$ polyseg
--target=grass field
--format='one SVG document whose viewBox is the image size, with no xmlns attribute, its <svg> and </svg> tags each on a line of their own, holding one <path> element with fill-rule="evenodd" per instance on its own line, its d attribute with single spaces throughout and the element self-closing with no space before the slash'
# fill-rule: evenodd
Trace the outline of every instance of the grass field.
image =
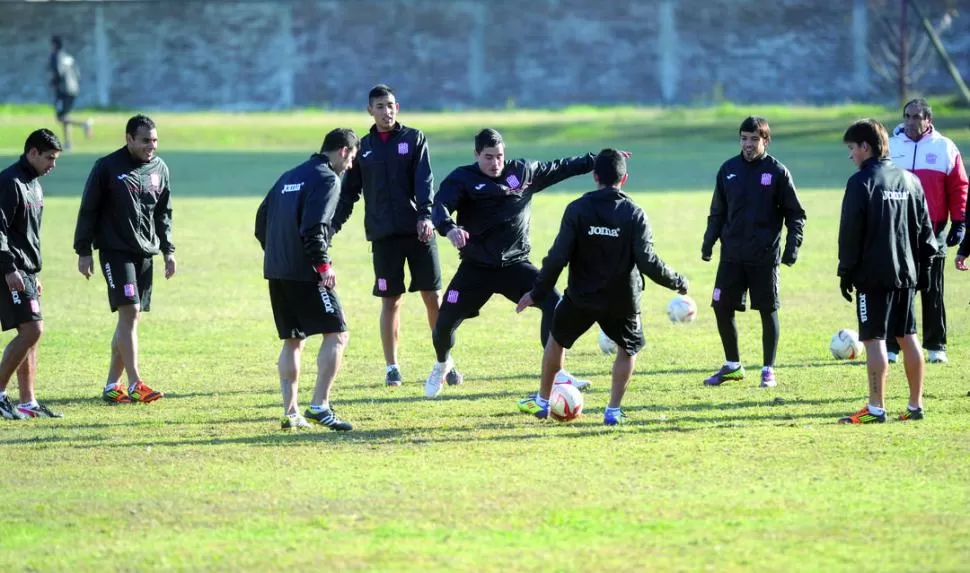
<svg viewBox="0 0 970 573">
<path fill-rule="evenodd" d="M 459 330 L 455 356 L 467 380 L 432 402 L 423 398 L 421 382 L 432 366 L 433 353 L 420 301 L 412 296 L 404 304 L 401 362 L 406 385 L 385 389 L 369 254 L 359 207 L 332 249 L 341 295 L 352 337 L 333 402 L 355 431 L 280 434 L 275 360 L 279 352 L 252 224 L 257 203 L 278 174 L 317 148 L 325 130 L 338 125 L 366 128 L 365 114 L 157 115 L 162 149 L 173 175 L 179 274 L 169 282 L 157 276 L 153 309 L 140 324 L 144 377 L 168 396 L 149 406 L 106 407 L 99 400 L 114 319 L 108 312 L 102 280 L 82 280 L 71 247 L 79 191 L 95 156 L 121 145 L 124 115 L 99 114 L 97 139 L 78 143 L 44 182 L 47 198 L 43 234 L 46 333 L 40 348 L 39 396 L 67 415 L 64 419 L 0 424 L 0 439 L 8 468 L 0 477 L 9 505 L 0 520 L 0 552 L 5 570 L 471 570 L 815 571 L 819 570 L 966 571 L 970 552 L 970 384 L 963 370 L 970 365 L 970 277 L 948 269 L 951 364 L 927 367 L 926 421 L 873 427 L 839 427 L 834 420 L 864 404 L 865 368 L 863 362 L 835 362 L 828 353 L 828 339 L 838 328 L 855 327 L 852 307 L 840 298 L 835 272 L 840 190 L 852 168 L 839 137 L 850 119 L 869 113 L 892 122 L 895 110 L 856 108 L 765 110 L 778 135 L 772 150 L 792 169 L 809 217 L 798 265 L 782 269 L 782 328 L 777 389 L 759 390 L 755 379 L 711 389 L 700 383 L 723 360 L 708 299 L 716 267 L 698 259 L 714 171 L 736 150 L 736 127 L 749 109 L 585 111 L 402 115 L 402 121 L 428 130 L 437 178 L 472 157 L 471 137 L 481 126 L 496 125 L 507 134 L 510 155 L 546 158 L 615 146 L 634 151 L 630 189 L 650 216 L 661 257 L 688 276 L 702 312 L 694 325 L 669 325 L 663 311 L 671 292 L 648 286 L 642 311 L 648 341 L 624 404 L 633 424 L 616 430 L 600 425 L 608 394 L 610 361 L 596 349 L 595 331 L 584 336 L 567 356 L 569 370 L 594 381 L 583 418 L 571 424 L 542 423 L 515 412 L 515 400 L 536 388 L 540 357 L 537 311 L 518 314 L 499 296 Z M 533 211 L 534 262 L 546 254 L 566 203 L 593 184 L 583 177 L 537 197 Z M 47 115 L 0 112 L 0 146 L 6 166 L 30 128 L 51 124 Z M 760 360 L 760 324 L 756 313 L 739 314 L 743 360 L 754 371 Z M 970 154 L 969 111 L 955 112 L 936 122 Z M 892 367 L 887 401 L 892 412 L 905 407 L 905 379 L 900 365 Z M 304 357 L 304 405 L 314 376 L 315 340 Z M 457 265 L 456 251 L 439 238 L 446 281 Z"/>
</svg>

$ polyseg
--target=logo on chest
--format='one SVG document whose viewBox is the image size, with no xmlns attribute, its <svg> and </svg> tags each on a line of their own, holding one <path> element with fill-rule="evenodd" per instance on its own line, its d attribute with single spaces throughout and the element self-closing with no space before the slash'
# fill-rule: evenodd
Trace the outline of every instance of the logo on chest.
<svg viewBox="0 0 970 573">
<path fill-rule="evenodd" d="M 771 186 L 773 179 L 772 173 L 762 173 L 761 175 L 760 182 L 762 186 Z"/>
<path fill-rule="evenodd" d="M 927 164 L 931 164 L 932 165 L 936 164 L 938 157 L 936 154 L 932 153 L 927 153 L 925 157 L 925 160 Z"/>
<path fill-rule="evenodd" d="M 400 155 L 407 155 L 409 152 L 409 144 L 406 142 L 399 142 L 397 148 L 399 156 Z"/>
</svg>

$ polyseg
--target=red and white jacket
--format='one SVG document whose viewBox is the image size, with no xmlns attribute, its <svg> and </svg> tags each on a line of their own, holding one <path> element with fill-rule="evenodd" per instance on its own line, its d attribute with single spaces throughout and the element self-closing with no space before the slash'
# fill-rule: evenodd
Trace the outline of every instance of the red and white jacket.
<svg viewBox="0 0 970 573">
<path fill-rule="evenodd" d="M 928 205 L 930 218 L 936 229 L 949 218 L 953 221 L 963 221 L 968 198 L 968 176 L 959 151 L 953 141 L 939 133 L 933 126 L 917 141 L 911 140 L 904 131 L 904 125 L 901 124 L 894 129 L 890 144 L 890 158 L 896 166 L 914 173 L 922 184 Z"/>
</svg>

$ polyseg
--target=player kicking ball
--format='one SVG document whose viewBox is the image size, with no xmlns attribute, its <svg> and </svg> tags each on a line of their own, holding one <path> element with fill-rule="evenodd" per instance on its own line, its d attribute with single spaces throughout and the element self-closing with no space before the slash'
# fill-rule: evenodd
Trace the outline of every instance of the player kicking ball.
<svg viewBox="0 0 970 573">
<path fill-rule="evenodd" d="M 618 346 L 612 373 L 612 385 L 609 405 L 604 412 L 604 425 L 613 426 L 625 423 L 626 417 L 621 409 L 622 400 L 631 378 L 637 353 L 645 345 L 639 311 L 642 286 L 641 273 L 660 285 L 686 295 L 689 281 L 673 270 L 656 255 L 652 243 L 652 234 L 645 212 L 620 190 L 627 180 L 626 155 L 614 149 L 604 149 L 595 158 L 593 174 L 599 189 L 587 193 L 566 207 L 559 232 L 543 263 L 533 289 L 522 296 L 516 308 L 517 312 L 544 301 L 551 293 L 563 269 L 569 264 L 568 287 L 554 312 L 550 335 L 545 346 L 539 392 L 518 402 L 519 411 L 544 419 L 548 417 L 550 392 L 564 366 L 565 351 L 596 322 Z"/>
</svg>

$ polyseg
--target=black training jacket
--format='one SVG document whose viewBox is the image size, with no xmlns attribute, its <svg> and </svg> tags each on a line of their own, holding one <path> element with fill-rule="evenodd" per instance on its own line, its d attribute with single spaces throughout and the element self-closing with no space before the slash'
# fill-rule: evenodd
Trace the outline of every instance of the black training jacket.
<svg viewBox="0 0 970 573">
<path fill-rule="evenodd" d="M 39 273 L 42 268 L 39 235 L 43 209 L 43 194 L 38 175 L 23 154 L 17 162 L 0 172 L 0 272 L 7 274 L 18 270 L 28 273 Z"/>
<path fill-rule="evenodd" d="M 702 247 L 702 256 L 710 258 L 715 241 L 721 240 L 720 261 L 759 265 L 778 264 L 781 260 L 781 231 L 783 221 L 788 230 L 784 254 L 794 262 L 802 242 L 806 214 L 800 203 L 790 173 L 784 165 L 768 154 L 748 163 L 740 154 L 725 162 L 718 172 Z"/>
<path fill-rule="evenodd" d="M 328 158 L 324 155 L 314 154 L 308 160 L 283 174 L 272 187 L 258 208 L 255 223 L 255 235 L 264 251 L 264 278 L 316 282 L 320 280 L 319 274 L 314 268 L 320 264 L 330 262 L 328 251 L 331 235 L 330 225 L 341 191 L 340 179 L 331 168 Z"/>
<path fill-rule="evenodd" d="M 593 170 L 595 155 L 590 154 L 544 162 L 521 159 L 507 161 L 500 176 L 496 178 L 489 177 L 480 170 L 477 163 L 457 168 L 442 182 L 434 199 L 431 220 L 442 237 L 458 225 L 469 233 L 468 243 L 460 251 L 460 258 L 488 267 L 501 267 L 527 260 L 530 252 L 529 232 L 531 199 L 533 194 L 573 176 L 589 173 Z M 457 211 L 457 224 L 450 215 Z"/>
<path fill-rule="evenodd" d="M 849 178 L 843 199 L 838 244 L 838 277 L 848 277 L 859 292 L 917 288 L 921 274 L 929 273 L 930 260 L 938 250 L 923 189 L 916 176 L 893 165 L 890 160 L 873 158 L 863 162 L 858 172 Z"/>
<path fill-rule="evenodd" d="M 570 265 L 566 293 L 577 306 L 593 312 L 624 316 L 639 312 L 641 291 L 643 287 L 642 273 L 656 283 L 669 289 L 678 290 L 686 284 L 686 279 L 674 271 L 659 258 L 654 251 L 652 233 L 645 213 L 626 194 L 615 188 L 606 188 L 589 192 L 568 205 L 563 215 L 559 232 L 548 254 L 544 259 L 532 293 L 534 301 L 541 301 L 552 291 L 564 267 Z"/>
<path fill-rule="evenodd" d="M 361 139 L 357 156 L 352 167 L 346 174 L 343 180 L 340 199 L 332 223 L 334 233 L 338 232 L 350 216 L 354 205 L 363 193 L 365 213 L 364 221 L 366 240 L 373 241 L 395 235 L 417 235 L 417 221 L 430 219 L 433 193 L 433 177 L 426 138 L 421 131 L 396 123 L 386 143 L 382 140 L 375 126 Z"/>
<path fill-rule="evenodd" d="M 75 230 L 74 249 L 79 256 L 92 255 L 92 244 L 95 249 L 117 251 L 145 257 L 160 253 L 173 254 L 176 248 L 172 242 L 172 208 L 170 200 L 170 180 L 168 167 L 157 155 L 147 162 L 142 162 L 131 155 L 125 146 L 118 150 L 97 160 L 88 178 L 82 197 Z"/>
</svg>

